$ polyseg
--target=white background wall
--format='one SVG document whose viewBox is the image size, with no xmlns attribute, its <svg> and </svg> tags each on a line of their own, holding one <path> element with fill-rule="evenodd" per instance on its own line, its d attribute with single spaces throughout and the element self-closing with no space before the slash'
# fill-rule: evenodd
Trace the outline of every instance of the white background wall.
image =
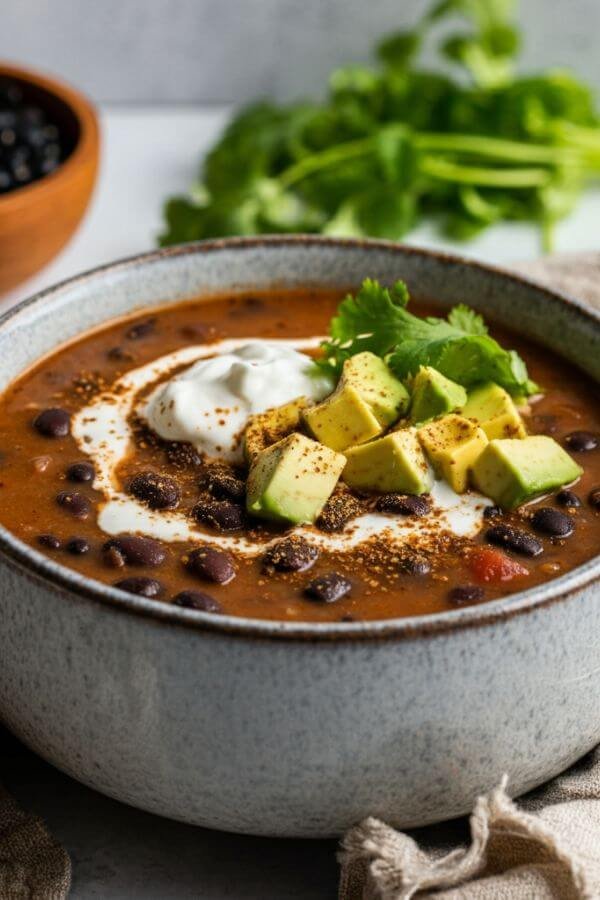
<svg viewBox="0 0 600 900">
<path fill-rule="evenodd" d="M 383 32 L 412 23 L 427 4 L 422 0 L 0 0 L 0 57 L 59 73 L 84 89 L 100 102 L 219 102 L 238 101 L 265 94 L 282 98 L 319 92 L 330 69 L 341 62 L 366 59 L 374 39 Z M 600 0 L 521 0 L 520 18 L 528 37 L 522 66 L 529 68 L 551 65 L 569 66 L 600 88 Z"/>
</svg>

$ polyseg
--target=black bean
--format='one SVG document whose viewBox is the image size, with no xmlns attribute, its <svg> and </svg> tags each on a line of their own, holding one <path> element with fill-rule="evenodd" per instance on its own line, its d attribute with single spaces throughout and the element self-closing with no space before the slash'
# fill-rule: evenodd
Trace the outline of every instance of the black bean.
<svg viewBox="0 0 600 900">
<path fill-rule="evenodd" d="M 106 542 L 103 547 L 104 558 L 106 563 L 115 567 L 123 565 L 156 567 L 163 563 L 167 555 L 164 547 L 156 540 L 142 536 L 132 535 L 121 535 Z"/>
<path fill-rule="evenodd" d="M 389 493 L 379 497 L 376 503 L 376 509 L 381 512 L 397 514 L 407 516 L 414 516 L 421 517 L 427 515 L 430 511 L 430 502 L 425 496 L 410 495 L 398 493 Z"/>
<path fill-rule="evenodd" d="M 556 502 L 565 507 L 577 508 L 582 505 L 582 501 L 576 493 L 568 489 L 563 489 L 556 494 Z"/>
<path fill-rule="evenodd" d="M 424 576 L 430 573 L 432 567 L 430 562 L 426 557 L 421 554 L 415 553 L 407 553 L 401 557 L 398 568 L 401 573 L 413 576 Z"/>
<path fill-rule="evenodd" d="M 347 523 L 361 514 L 363 510 L 358 500 L 350 494 L 341 492 L 332 495 L 328 500 L 322 510 L 316 522 L 317 527 L 321 530 L 327 532 L 336 532 L 343 531 Z"/>
<path fill-rule="evenodd" d="M 42 546 L 48 549 L 58 550 L 61 546 L 61 542 L 59 538 L 52 534 L 47 533 L 38 535 L 37 542 Z"/>
<path fill-rule="evenodd" d="M 226 467 L 222 466 L 212 466 L 206 468 L 199 478 L 199 487 L 208 491 L 217 499 L 223 500 L 224 499 L 241 501 L 245 498 L 246 488 L 245 483 L 242 479 L 238 478 L 234 472 Z"/>
<path fill-rule="evenodd" d="M 543 548 L 539 541 L 532 535 L 528 533 L 504 524 L 499 524 L 487 530 L 485 537 L 488 542 L 512 551 L 515 553 L 529 557 L 535 557 L 539 555 L 543 552 Z"/>
<path fill-rule="evenodd" d="M 84 555 L 90 551 L 90 545 L 87 539 L 78 537 L 73 537 L 66 543 L 66 551 L 73 555 Z"/>
<path fill-rule="evenodd" d="M 130 362 L 135 359 L 134 355 L 129 351 L 119 346 L 115 346 L 107 351 L 107 357 L 111 360 L 121 362 Z"/>
<path fill-rule="evenodd" d="M 494 505 L 489 505 L 484 508 L 483 513 L 483 518 L 487 520 L 493 519 L 498 517 L 502 515 L 502 511 L 501 507 Z"/>
<path fill-rule="evenodd" d="M 310 599 L 325 603 L 330 603 L 335 602 L 341 599 L 349 593 L 352 587 L 351 582 L 343 576 L 335 572 L 331 572 L 316 578 L 309 582 L 305 587 L 304 592 Z"/>
<path fill-rule="evenodd" d="M 62 491 L 57 495 L 56 500 L 59 506 L 78 518 L 86 518 L 89 514 L 91 510 L 91 505 L 89 499 L 84 495 L 76 491 Z"/>
<path fill-rule="evenodd" d="M 129 577 L 116 582 L 114 586 L 125 592 L 149 598 L 154 598 L 160 596 L 164 590 L 163 585 L 158 581 L 154 579 L 143 577 Z"/>
<path fill-rule="evenodd" d="M 568 515 L 552 507 L 542 507 L 535 510 L 531 517 L 531 523 L 537 531 L 554 537 L 568 537 L 574 532 L 574 524 L 572 518 Z"/>
<path fill-rule="evenodd" d="M 597 448 L 599 444 L 599 435 L 586 431 L 573 431 L 564 438 L 564 442 L 571 451 L 576 452 L 585 452 L 593 450 Z"/>
<path fill-rule="evenodd" d="M 150 471 L 137 474 L 131 481 L 129 485 L 129 492 L 153 510 L 168 509 L 173 509 L 177 507 L 181 498 L 181 492 L 177 483 L 171 478 Z"/>
<path fill-rule="evenodd" d="M 191 590 L 184 590 L 177 594 L 173 600 L 174 604 L 186 608 L 209 612 L 218 613 L 222 612 L 221 604 L 209 594 L 203 592 Z"/>
<path fill-rule="evenodd" d="M 454 605 L 460 605 L 478 602 L 482 600 L 485 593 L 483 588 L 475 585 L 468 584 L 454 587 L 448 593 L 448 601 Z"/>
<path fill-rule="evenodd" d="M 60 408 L 49 408 L 39 413 L 34 420 L 33 425 L 40 434 L 46 437 L 57 438 L 64 437 L 68 435 L 70 431 L 70 416 L 68 412 Z"/>
<path fill-rule="evenodd" d="M 273 570 L 286 572 L 295 571 L 304 571 L 312 567 L 319 555 L 318 549 L 300 536 L 291 536 L 277 542 L 268 549 L 263 558 L 263 568 L 268 572 Z"/>
<path fill-rule="evenodd" d="M 600 487 L 596 487 L 590 492 L 588 496 L 588 502 L 596 511 L 600 511 Z"/>
<path fill-rule="evenodd" d="M 178 469 L 185 469 L 198 467 L 202 463 L 202 459 L 194 447 L 190 444 L 186 442 L 169 442 L 165 447 L 165 454 L 168 462 Z"/>
<path fill-rule="evenodd" d="M 235 569 L 230 555 L 224 551 L 208 546 L 204 546 L 195 549 L 190 553 L 185 564 L 188 571 L 206 580 L 221 584 L 225 584 L 231 581 L 235 576 Z"/>
<path fill-rule="evenodd" d="M 246 517 L 244 507 L 227 500 L 215 501 L 198 501 L 191 513 L 198 522 L 219 531 L 237 531 L 244 527 Z"/>
<path fill-rule="evenodd" d="M 67 480 L 77 483 L 84 483 L 93 482 L 95 475 L 95 470 L 93 464 L 83 461 L 85 462 L 74 463 L 67 469 L 66 474 Z"/>
<path fill-rule="evenodd" d="M 137 340 L 147 336 L 153 332 L 156 324 L 156 318 L 151 318 L 134 324 L 126 332 L 126 337 L 131 340 Z"/>
</svg>

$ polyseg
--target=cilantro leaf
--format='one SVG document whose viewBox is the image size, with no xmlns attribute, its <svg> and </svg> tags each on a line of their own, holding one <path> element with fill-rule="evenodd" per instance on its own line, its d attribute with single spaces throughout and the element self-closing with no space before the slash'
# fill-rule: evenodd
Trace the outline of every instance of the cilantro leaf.
<svg viewBox="0 0 600 900">
<path fill-rule="evenodd" d="M 376 280 L 366 279 L 356 296 L 349 295 L 341 303 L 330 327 L 331 340 L 323 344 L 324 360 L 319 364 L 339 374 L 345 360 L 356 353 L 369 351 L 383 357 L 399 378 L 405 380 L 415 375 L 420 366 L 431 366 L 447 377 L 467 387 L 482 381 L 493 381 L 514 395 L 529 395 L 537 389 L 530 380 L 525 363 L 515 351 L 503 349 L 487 332 L 487 328 L 481 316 L 463 304 L 451 310 L 447 319 L 415 316 L 407 310 L 409 295 L 405 284 L 399 280 L 392 288 L 383 287 Z"/>
</svg>

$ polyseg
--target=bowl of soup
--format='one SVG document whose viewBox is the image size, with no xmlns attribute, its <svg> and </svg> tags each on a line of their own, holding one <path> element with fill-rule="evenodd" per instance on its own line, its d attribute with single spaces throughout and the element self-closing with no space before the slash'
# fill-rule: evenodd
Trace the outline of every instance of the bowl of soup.
<svg viewBox="0 0 600 900">
<path fill-rule="evenodd" d="M 565 769 L 599 741 L 597 652 L 600 509 L 599 317 L 582 304 L 508 272 L 402 245 L 298 236 L 216 241 L 167 249 L 102 267 L 25 301 L 0 321 L 0 654 L 0 715 L 9 728 L 44 758 L 91 787 L 141 808 L 194 824 L 256 835 L 333 836 L 370 814 L 406 828 L 458 816 L 506 774 L 516 796 Z"/>
</svg>

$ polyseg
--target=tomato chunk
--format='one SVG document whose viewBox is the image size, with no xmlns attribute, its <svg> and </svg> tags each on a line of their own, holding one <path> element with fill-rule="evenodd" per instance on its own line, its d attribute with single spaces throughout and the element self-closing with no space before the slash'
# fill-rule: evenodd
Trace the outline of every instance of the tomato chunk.
<svg viewBox="0 0 600 900">
<path fill-rule="evenodd" d="M 518 577 L 529 575 L 529 570 L 519 562 L 509 557 L 502 552 L 493 548 L 482 547 L 473 551 L 469 558 L 469 566 L 476 579 L 482 582 L 506 582 Z"/>
</svg>

